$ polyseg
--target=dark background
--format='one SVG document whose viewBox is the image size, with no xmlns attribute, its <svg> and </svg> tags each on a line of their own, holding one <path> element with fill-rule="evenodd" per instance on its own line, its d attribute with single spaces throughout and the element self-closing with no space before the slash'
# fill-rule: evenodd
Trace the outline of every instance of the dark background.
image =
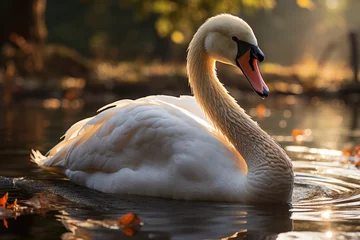
<svg viewBox="0 0 360 240">
<path fill-rule="evenodd" d="M 273 92 L 294 94 L 328 92 L 337 92 L 341 90 L 359 90 L 357 78 L 359 50 L 357 36 L 360 31 L 360 19 L 357 15 L 360 8 L 360 2 L 356 0 L 247 0 L 226 1 L 206 0 L 195 1 L 165 0 L 152 1 L 148 0 L 70 0 L 57 1 L 36 0 L 2 0 L 0 4 L 0 45 L 1 49 L 0 86 L 4 93 L 6 102 L 26 96 L 34 97 L 38 96 L 53 97 L 64 96 L 63 92 L 73 87 L 91 91 L 111 89 L 115 93 L 120 93 L 139 90 L 145 94 L 156 93 L 188 93 L 185 70 L 186 48 L 198 26 L 208 18 L 219 13 L 228 12 L 243 18 L 251 25 L 258 39 L 259 45 L 266 56 L 266 62 L 261 65 L 261 70 Z M 239 73 L 220 66 L 219 71 L 225 84 L 231 87 L 249 89 L 245 81 L 234 82 L 234 75 Z M 40 90 L 57 91 L 59 94 L 45 94 Z"/>
</svg>

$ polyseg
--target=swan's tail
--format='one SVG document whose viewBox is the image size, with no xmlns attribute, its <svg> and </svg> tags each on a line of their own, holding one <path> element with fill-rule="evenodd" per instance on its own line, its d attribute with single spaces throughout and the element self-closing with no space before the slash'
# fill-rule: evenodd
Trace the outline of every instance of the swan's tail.
<svg viewBox="0 0 360 240">
<path fill-rule="evenodd" d="M 31 162 L 33 162 L 39 166 L 39 167 L 51 172 L 53 172 L 59 174 L 64 175 L 64 168 L 62 167 L 56 166 L 49 166 L 49 162 L 51 161 L 51 158 L 44 156 L 40 151 L 32 149 L 31 152 L 30 156 Z"/>
<path fill-rule="evenodd" d="M 32 149 L 30 155 L 31 161 L 35 163 L 40 167 L 42 167 L 47 160 L 47 158 L 43 155 L 42 155 L 40 151 Z"/>
<path fill-rule="evenodd" d="M 40 151 L 36 150 L 31 150 L 30 157 L 31 161 L 37 164 L 39 167 L 51 172 L 59 173 L 64 176 L 65 161 L 68 151 L 72 148 L 72 144 L 77 141 L 79 136 L 83 134 L 79 131 L 83 129 L 83 132 L 87 132 L 84 126 L 93 118 L 87 118 L 80 121 L 71 126 L 67 131 L 62 138 L 62 141 L 55 146 L 44 156 Z"/>
</svg>

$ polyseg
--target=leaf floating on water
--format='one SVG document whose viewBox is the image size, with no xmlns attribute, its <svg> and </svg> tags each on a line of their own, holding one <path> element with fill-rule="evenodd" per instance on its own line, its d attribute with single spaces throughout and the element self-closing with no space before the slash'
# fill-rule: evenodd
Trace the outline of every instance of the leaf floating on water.
<svg viewBox="0 0 360 240">
<path fill-rule="evenodd" d="M 342 154 L 344 157 L 345 158 L 341 161 L 344 163 L 349 163 L 354 164 L 356 168 L 360 168 L 360 144 L 352 148 L 347 148 L 342 150 Z"/>
<path fill-rule="evenodd" d="M 359 169 L 360 167 L 360 161 L 356 163 L 355 166 L 355 167 Z"/>
<path fill-rule="evenodd" d="M 108 219 L 100 220 L 88 219 L 87 222 L 88 223 L 95 225 L 99 225 L 106 228 L 113 229 L 119 229 L 125 234 L 128 236 L 134 236 L 140 229 L 143 224 L 143 223 L 137 215 L 133 213 L 129 213 L 116 220 Z"/>
<path fill-rule="evenodd" d="M 258 117 L 260 118 L 264 118 L 266 109 L 264 105 L 263 104 L 259 104 L 256 108 L 256 112 Z"/>
<path fill-rule="evenodd" d="M 8 224 L 7 219 L 12 218 L 26 214 L 30 214 L 35 213 L 42 214 L 46 213 L 47 210 L 52 209 L 59 209 L 59 204 L 53 199 L 56 199 L 56 195 L 48 193 L 43 193 L 37 194 L 32 198 L 28 200 L 20 200 L 19 202 L 16 198 L 12 204 L 8 204 L 8 192 L 2 197 L 0 199 L 0 220 L 3 220 L 3 225 L 8 229 Z M 29 206 L 18 205 L 18 203 L 24 203 Z M 39 210 L 35 212 L 34 209 Z"/>
<path fill-rule="evenodd" d="M 360 144 L 358 145 L 353 148 L 352 155 L 357 156 L 355 157 L 360 157 Z"/>
<path fill-rule="evenodd" d="M 300 129 L 294 129 L 292 132 L 292 137 L 293 135 L 294 142 L 299 143 L 301 143 L 304 137 L 304 131 Z"/>
<path fill-rule="evenodd" d="M 352 150 L 348 148 L 347 149 L 343 149 L 342 151 L 342 155 L 345 156 L 351 156 L 351 154 Z"/>
<path fill-rule="evenodd" d="M 136 214 L 132 213 L 129 213 L 125 215 L 118 220 L 118 223 L 122 229 L 123 233 L 129 236 L 133 236 L 139 231 L 142 224 L 141 220 L 140 219 Z"/>
<path fill-rule="evenodd" d="M 138 218 L 136 214 L 132 213 L 129 213 L 125 215 L 118 220 L 118 224 L 125 227 L 127 226 L 136 225 L 141 225 L 142 223 L 140 219 L 141 218 Z"/>
<path fill-rule="evenodd" d="M 250 109 L 249 114 L 254 117 L 257 117 L 258 120 L 263 119 L 270 116 L 272 111 L 263 104 L 260 104 L 255 108 Z"/>
<path fill-rule="evenodd" d="M 0 207 L 5 208 L 7 203 L 8 197 L 8 192 L 1 198 L 0 199 Z"/>
<path fill-rule="evenodd" d="M 11 209 L 15 211 L 17 211 L 21 208 L 20 207 L 17 203 L 17 199 L 15 199 L 13 203 L 7 206 L 7 209 Z"/>
<path fill-rule="evenodd" d="M 118 223 L 122 228 L 123 233 L 127 235 L 128 236 L 134 236 L 140 229 L 140 228 L 142 225 L 143 224 L 140 219 L 136 214 L 132 213 L 129 213 L 125 215 L 118 220 Z"/>
</svg>

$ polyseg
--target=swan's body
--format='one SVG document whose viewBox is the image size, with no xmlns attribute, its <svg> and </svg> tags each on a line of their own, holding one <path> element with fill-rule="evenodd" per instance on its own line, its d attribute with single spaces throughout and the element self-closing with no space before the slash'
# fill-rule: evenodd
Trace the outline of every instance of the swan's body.
<svg viewBox="0 0 360 240">
<path fill-rule="evenodd" d="M 279 145 L 254 122 L 245 113 L 227 93 L 215 76 L 214 67 L 216 60 L 241 67 L 256 91 L 261 95 L 267 96 L 267 88 L 261 77 L 256 74 L 257 64 L 250 73 L 249 67 L 242 64 L 248 60 L 242 60 L 250 50 L 238 56 L 244 40 L 256 53 L 257 43 L 250 27 L 241 19 L 228 15 L 219 15 L 209 20 L 198 30 L 190 44 L 188 56 L 188 65 L 189 81 L 196 97 L 185 96 L 179 98 L 167 96 L 152 96 L 136 100 L 122 100 L 109 105 L 114 107 L 103 111 L 94 117 L 83 120 L 73 125 L 66 133 L 64 139 L 45 156 L 33 151 L 32 159 L 41 167 L 64 174 L 73 182 L 105 192 L 135 194 L 179 199 L 254 202 L 290 202 L 293 184 L 293 173 L 289 158 Z"/>
</svg>

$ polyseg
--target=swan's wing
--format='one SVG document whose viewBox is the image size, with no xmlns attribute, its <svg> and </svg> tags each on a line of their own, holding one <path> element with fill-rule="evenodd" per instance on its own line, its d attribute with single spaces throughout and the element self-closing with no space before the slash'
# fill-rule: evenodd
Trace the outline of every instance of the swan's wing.
<svg viewBox="0 0 360 240">
<path fill-rule="evenodd" d="M 120 108 L 125 107 L 130 104 L 146 104 L 151 102 L 155 103 L 179 110 L 183 109 L 194 115 L 193 118 L 197 117 L 205 121 L 208 125 L 213 125 L 205 115 L 197 102 L 193 96 L 184 96 L 177 97 L 162 95 L 156 95 L 154 96 L 150 96 L 138 99 L 134 101 L 126 99 L 117 101 L 104 106 L 97 111 L 100 112 L 113 107 Z M 74 138 L 87 132 L 87 134 L 91 133 L 95 129 L 94 125 L 99 126 L 98 122 L 105 122 L 111 115 L 112 111 L 107 111 L 106 114 L 99 113 L 94 121 L 90 121 L 95 117 L 90 117 L 79 121 L 71 126 L 61 138 L 63 140 L 49 151 L 46 154 L 46 156 L 55 156 L 62 148 L 64 153 L 62 154 L 58 154 L 58 159 L 64 158 L 65 150 L 67 151 L 70 144 Z M 39 155 L 39 151 L 35 154 Z M 202 120 L 197 119 L 198 122 Z M 49 161 L 48 163 L 50 166 L 51 164 Z M 126 112 L 124 115 L 126 116 Z"/>
<path fill-rule="evenodd" d="M 129 168 L 137 168 L 137 165 L 144 161 L 144 157 L 148 154 L 153 155 L 155 151 L 160 150 L 160 155 L 158 159 L 162 158 L 167 159 L 171 153 L 166 154 L 162 149 L 162 144 L 178 141 L 187 141 L 191 137 L 187 135 L 207 135 L 211 138 L 216 138 L 217 132 L 206 122 L 186 110 L 159 99 L 152 101 L 149 99 L 140 99 L 115 108 L 111 108 L 99 114 L 90 120 L 78 130 L 78 135 L 70 145 L 65 144 L 66 156 L 63 160 L 63 155 L 51 163 L 52 166 L 56 165 L 60 165 L 73 170 L 95 169 L 102 172 L 112 172 L 117 171 L 125 166 Z M 147 147 L 150 143 L 151 147 Z"/>
<path fill-rule="evenodd" d="M 61 138 L 61 139 L 68 140 L 73 138 L 77 136 L 78 135 L 78 131 L 90 120 L 93 118 L 91 117 L 79 121 L 71 126 Z"/>
<path fill-rule="evenodd" d="M 136 102 L 140 103 L 140 102 L 144 103 L 149 102 L 161 102 L 173 105 L 186 110 L 193 114 L 194 115 L 204 120 L 210 124 L 212 123 L 209 120 L 205 115 L 200 106 L 196 100 L 193 96 L 189 96 L 183 95 L 179 97 L 176 97 L 164 95 L 153 95 L 155 96 L 150 96 L 142 98 L 136 100 Z M 109 104 L 99 109 L 98 111 L 102 111 L 105 109 L 113 107 L 121 107 L 125 105 L 130 102 L 132 101 L 130 100 L 121 100 Z"/>
<path fill-rule="evenodd" d="M 99 180 L 112 175 L 121 177 L 128 176 L 118 172 L 137 172 L 140 178 L 132 181 L 143 181 L 147 178 L 156 179 L 158 174 L 179 174 L 174 172 L 181 171 L 182 177 L 191 178 L 204 175 L 206 173 L 217 174 L 215 170 L 207 171 L 210 165 L 215 169 L 217 164 L 221 168 L 238 169 L 246 173 L 246 163 L 233 147 L 210 125 L 205 121 L 184 109 L 159 99 L 153 101 L 141 99 L 134 101 L 129 101 L 121 107 L 116 107 L 108 109 L 80 124 L 73 126 L 72 136 L 77 131 L 77 136 L 67 138 L 52 149 L 46 158 L 37 152 L 34 152 L 32 159 L 44 168 L 60 168 L 74 182 L 92 187 L 104 191 L 113 191 L 112 187 L 106 184 L 102 186 L 95 186 Z M 142 172 L 146 175 L 141 176 Z M 150 177 L 151 173 L 155 175 Z"/>
</svg>

